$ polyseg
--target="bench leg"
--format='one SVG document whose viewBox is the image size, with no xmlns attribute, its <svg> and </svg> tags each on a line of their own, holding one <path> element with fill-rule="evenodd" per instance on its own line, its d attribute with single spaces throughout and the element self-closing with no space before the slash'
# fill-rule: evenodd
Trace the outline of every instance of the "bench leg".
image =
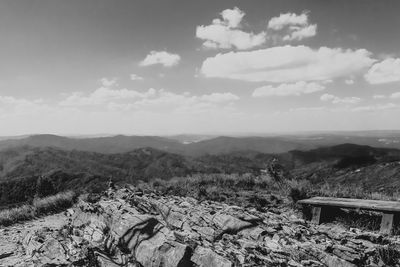
<svg viewBox="0 0 400 267">
<path fill-rule="evenodd" d="M 316 224 L 320 224 L 324 222 L 328 222 L 334 220 L 334 219 L 339 213 L 340 211 L 341 210 L 335 207 L 319 206 L 314 206 L 312 209 L 312 218 L 311 222 Z"/>
<path fill-rule="evenodd" d="M 322 207 L 315 206 L 313 207 L 312 208 L 312 223 L 319 224 L 321 223 L 322 215 L 321 217 L 322 213 Z"/>
<path fill-rule="evenodd" d="M 394 218 L 394 214 L 392 213 L 383 213 L 380 228 L 380 232 L 383 234 L 392 234 Z"/>
</svg>

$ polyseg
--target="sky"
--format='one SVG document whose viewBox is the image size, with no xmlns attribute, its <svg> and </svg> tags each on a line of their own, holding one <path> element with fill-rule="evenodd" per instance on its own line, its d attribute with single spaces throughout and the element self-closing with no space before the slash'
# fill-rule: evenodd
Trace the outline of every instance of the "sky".
<svg viewBox="0 0 400 267">
<path fill-rule="evenodd" d="M 197 134 L 260 133 L 296 132 L 303 131 L 400 130 L 400 98 L 400 0 L 326 0 L 270 0 L 234 1 L 148 0 L 144 1 L 120 0 L 2 0 L 0 4 L 0 130 L 1 136 L 47 133 L 64 135 L 89 134 L 165 135 L 187 133 Z"/>
</svg>

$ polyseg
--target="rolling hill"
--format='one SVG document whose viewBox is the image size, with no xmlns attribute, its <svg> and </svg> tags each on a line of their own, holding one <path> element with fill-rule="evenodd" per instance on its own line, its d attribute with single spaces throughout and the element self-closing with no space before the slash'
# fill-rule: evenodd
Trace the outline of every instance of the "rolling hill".
<svg viewBox="0 0 400 267">
<path fill-rule="evenodd" d="M 173 153 L 189 156 L 200 156 L 208 154 L 214 155 L 219 154 L 226 154 L 239 151 L 252 151 L 269 154 L 274 153 L 284 153 L 293 150 L 302 150 L 304 151 L 321 147 L 332 146 L 347 143 L 374 147 L 395 148 L 400 149 L 400 133 L 396 132 L 389 131 L 385 132 L 356 132 L 308 134 L 256 137 L 239 137 L 223 136 L 215 137 L 204 135 L 182 135 L 166 137 L 152 136 L 126 136 L 122 135 L 103 137 L 94 137 L 76 138 L 53 135 L 34 135 L 26 137 L 19 137 L 4 140 L 0 139 L 0 151 L 9 148 L 24 146 L 37 147 L 52 147 L 67 150 L 76 150 L 101 153 L 125 153 L 140 148 L 148 147 Z"/>
<path fill-rule="evenodd" d="M 380 148 L 350 144 L 343 144 L 335 146 L 329 147 L 324 147 L 308 151 L 293 151 L 289 152 L 293 165 L 291 171 L 292 176 L 298 179 L 305 179 L 310 181 L 315 184 L 324 184 L 349 185 L 367 191 L 373 191 L 391 193 L 397 192 L 400 185 L 400 150 L 396 149 Z"/>
</svg>

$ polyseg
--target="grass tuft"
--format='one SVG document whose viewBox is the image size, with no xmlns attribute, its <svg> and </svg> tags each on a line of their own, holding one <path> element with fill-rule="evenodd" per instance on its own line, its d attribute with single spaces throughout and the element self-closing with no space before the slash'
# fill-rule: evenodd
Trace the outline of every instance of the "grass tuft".
<svg viewBox="0 0 400 267">
<path fill-rule="evenodd" d="M 64 210 L 72 206 L 77 199 L 77 195 L 71 191 L 67 191 L 51 196 L 34 200 L 32 205 L 25 204 L 25 205 L 18 207 L 0 211 L 0 225 L 5 226 L 11 225 L 18 222 L 29 220 L 42 215 L 54 213 Z"/>
</svg>

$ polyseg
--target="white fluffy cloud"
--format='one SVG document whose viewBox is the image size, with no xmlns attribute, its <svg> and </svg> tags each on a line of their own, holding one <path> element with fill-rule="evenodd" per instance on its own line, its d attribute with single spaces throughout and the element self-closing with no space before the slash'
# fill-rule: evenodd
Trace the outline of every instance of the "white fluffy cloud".
<svg viewBox="0 0 400 267">
<path fill-rule="evenodd" d="M 376 61 L 371 58 L 371 53 L 364 49 L 355 50 L 323 47 L 316 49 L 305 46 L 279 46 L 270 48 L 251 51 L 230 52 L 224 54 L 220 53 L 213 57 L 207 58 L 203 63 L 201 69 L 201 73 L 207 77 L 224 78 L 234 79 L 257 82 L 276 82 L 274 83 L 305 81 L 316 81 L 327 80 L 359 72 L 372 65 Z"/>
<path fill-rule="evenodd" d="M 284 14 L 280 14 L 280 16 L 271 18 L 268 23 L 268 28 L 277 31 L 286 30 L 286 35 L 282 38 L 284 41 L 299 40 L 310 37 L 315 36 L 317 31 L 317 24 L 309 24 L 308 19 L 308 13 L 303 13 L 299 15 L 292 13 L 286 13 Z"/>
<path fill-rule="evenodd" d="M 238 8 L 236 7 L 232 8 L 234 9 L 227 9 L 222 11 L 221 14 L 222 17 L 225 23 L 231 28 L 235 28 L 239 26 L 242 20 L 245 15 L 245 13 Z"/>
<path fill-rule="evenodd" d="M 298 81 L 300 82 L 289 84 L 281 84 L 275 87 L 270 85 L 265 86 L 261 87 L 255 89 L 252 95 L 254 97 L 258 97 L 279 96 L 286 96 L 293 95 L 298 96 L 302 94 L 307 94 L 315 92 L 324 90 L 325 86 L 318 83 L 312 82 L 308 83 L 303 81 Z"/>
<path fill-rule="evenodd" d="M 139 80 L 143 80 L 143 77 L 140 76 L 136 74 L 130 74 L 130 78 L 132 81 Z"/>
<path fill-rule="evenodd" d="M 302 39 L 311 37 L 316 35 L 317 29 L 317 25 L 315 24 L 311 25 L 309 25 L 305 27 L 294 27 L 296 26 L 290 27 L 291 34 L 290 32 L 290 34 L 284 36 L 283 39 L 285 41 L 298 40 L 302 40 Z"/>
<path fill-rule="evenodd" d="M 330 102 L 334 104 L 356 104 L 362 101 L 362 99 L 357 97 L 346 97 L 342 98 L 329 94 L 324 94 L 319 98 L 323 101 Z"/>
<path fill-rule="evenodd" d="M 280 30 L 287 26 L 292 25 L 304 26 L 308 24 L 308 17 L 306 13 L 302 13 L 301 15 L 297 15 L 294 13 L 286 13 L 284 14 L 280 14 L 280 16 L 271 18 L 268 23 L 268 28 L 270 28 L 276 30 Z"/>
<path fill-rule="evenodd" d="M 180 62 L 181 58 L 178 54 L 175 54 L 169 53 L 165 51 L 151 51 L 146 57 L 143 61 L 141 61 L 139 65 L 142 66 L 147 66 L 159 64 L 164 66 L 165 67 L 171 67 L 176 65 Z"/>
<path fill-rule="evenodd" d="M 108 78 L 104 77 L 100 79 L 100 82 L 102 86 L 106 87 L 110 87 L 118 85 L 117 82 L 117 78 Z"/>
<path fill-rule="evenodd" d="M 373 95 L 373 98 L 376 99 L 384 99 L 387 97 L 384 95 Z"/>
<path fill-rule="evenodd" d="M 222 19 L 214 19 L 211 25 L 201 25 L 196 28 L 196 37 L 204 41 L 203 45 L 208 48 L 221 48 L 225 49 L 234 48 L 243 50 L 252 48 L 263 44 L 266 40 L 266 33 L 262 32 L 255 34 L 251 32 L 245 32 L 240 29 L 240 24 L 245 14 L 245 13 L 236 7 L 233 9 L 227 9 L 221 12 Z"/>
<path fill-rule="evenodd" d="M 396 58 L 389 58 L 384 60 L 373 65 L 365 75 L 365 79 L 371 84 L 379 84 L 400 81 L 400 58 L 394 59 Z"/>
</svg>

